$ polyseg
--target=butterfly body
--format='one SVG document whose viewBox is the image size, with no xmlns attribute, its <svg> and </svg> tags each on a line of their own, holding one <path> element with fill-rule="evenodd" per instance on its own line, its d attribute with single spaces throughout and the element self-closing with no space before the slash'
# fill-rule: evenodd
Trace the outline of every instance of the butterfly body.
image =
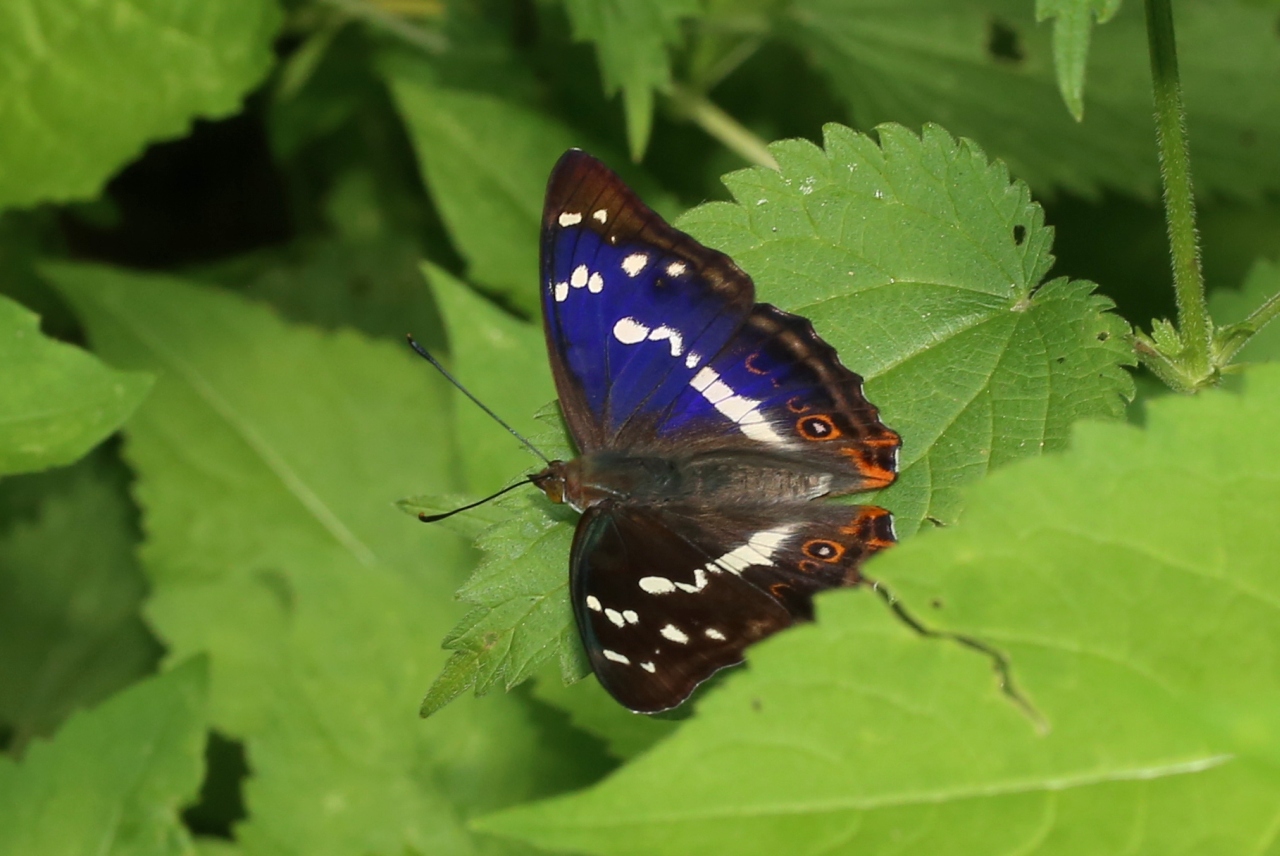
<svg viewBox="0 0 1280 856">
<path fill-rule="evenodd" d="M 800 502 L 829 494 L 835 477 L 831 473 L 804 466 L 803 462 L 758 455 L 733 455 L 709 452 L 687 457 L 638 456 L 598 451 L 570 461 L 556 461 L 532 479 L 555 501 L 562 502 L 580 512 L 608 500 L 635 505 L 701 504 L 711 506 L 734 504 L 767 506 L 773 503 Z"/>
<path fill-rule="evenodd" d="M 844 367 L 806 319 L 755 301 L 752 280 L 729 259 L 666 224 L 599 161 L 573 150 L 556 165 L 549 182 L 542 232 L 543 310 L 548 349 L 563 414 L 581 457 L 555 462 L 531 479 L 551 498 L 581 512 L 570 560 L 570 587 L 577 624 L 595 674 L 614 698 L 638 713 L 675 707 L 716 670 L 740 662 L 748 644 L 812 615 L 812 596 L 823 589 L 858 583 L 861 560 L 894 542 L 891 515 L 879 507 L 825 504 L 819 498 L 884 487 L 895 478 L 900 441 L 862 394 L 862 379 Z"/>
</svg>

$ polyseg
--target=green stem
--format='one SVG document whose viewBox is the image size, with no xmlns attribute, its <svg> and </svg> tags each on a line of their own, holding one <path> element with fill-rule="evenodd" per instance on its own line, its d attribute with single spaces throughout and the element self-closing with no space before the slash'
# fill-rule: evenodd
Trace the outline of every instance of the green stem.
<svg viewBox="0 0 1280 856">
<path fill-rule="evenodd" d="M 1173 261 L 1173 276 L 1178 308 L 1178 328 L 1182 344 L 1182 351 L 1175 357 L 1189 375 L 1201 380 L 1210 380 L 1214 372 L 1211 348 L 1213 329 L 1207 307 L 1199 254 L 1184 108 L 1181 96 L 1173 22 L 1170 0 L 1145 0 L 1156 115 L 1158 152 L 1163 183 L 1167 225 Z"/>
<path fill-rule="evenodd" d="M 668 94 L 669 105 L 678 113 L 703 129 L 706 133 L 749 162 L 776 170 L 780 168 L 769 151 L 765 142 L 704 96 L 676 82 Z"/>
<path fill-rule="evenodd" d="M 1244 345 L 1257 333 L 1280 314 L 1280 293 L 1273 295 L 1243 321 L 1220 330 L 1216 338 L 1217 362 L 1224 367 Z"/>
<path fill-rule="evenodd" d="M 430 54 L 438 54 L 444 52 L 448 46 L 447 40 L 438 33 L 418 26 L 365 0 L 321 0 L 327 4 L 355 18 L 362 19 L 377 27 Z"/>
</svg>

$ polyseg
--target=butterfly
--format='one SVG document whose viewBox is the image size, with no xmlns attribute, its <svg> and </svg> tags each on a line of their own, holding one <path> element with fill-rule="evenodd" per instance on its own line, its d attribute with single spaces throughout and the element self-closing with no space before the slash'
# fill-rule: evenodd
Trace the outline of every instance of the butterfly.
<svg viewBox="0 0 1280 856">
<path fill-rule="evenodd" d="M 879 507 L 817 502 L 818 498 L 882 488 L 895 479 L 900 439 L 862 394 L 862 378 L 844 367 L 807 319 L 755 301 L 754 282 L 732 260 L 669 225 L 601 162 L 577 149 L 564 154 L 550 174 L 541 229 L 541 295 L 547 349 L 563 416 L 580 457 L 556 462 L 529 478 L 552 500 L 581 512 L 569 559 L 570 589 L 576 623 L 596 678 L 617 701 L 634 712 L 652 713 L 676 707 L 717 670 L 742 662 L 746 646 L 813 615 L 812 596 L 823 589 L 858 584 L 862 560 L 895 542 L 891 513 Z"/>
</svg>

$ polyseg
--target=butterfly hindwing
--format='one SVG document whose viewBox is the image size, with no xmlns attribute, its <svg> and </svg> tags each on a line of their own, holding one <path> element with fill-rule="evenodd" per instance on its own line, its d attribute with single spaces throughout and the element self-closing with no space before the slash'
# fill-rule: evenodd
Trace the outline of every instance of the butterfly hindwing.
<svg viewBox="0 0 1280 856">
<path fill-rule="evenodd" d="M 607 502 L 588 509 L 578 524 L 571 561 L 571 589 L 577 622 L 596 676 L 615 698 L 636 712 L 655 712 L 676 706 L 715 671 L 742 662 L 745 647 L 799 620 L 812 618 L 812 595 L 824 589 L 857 583 L 861 561 L 894 540 L 889 513 L 872 506 L 735 507 L 721 511 L 689 506 L 632 507 Z"/>
</svg>

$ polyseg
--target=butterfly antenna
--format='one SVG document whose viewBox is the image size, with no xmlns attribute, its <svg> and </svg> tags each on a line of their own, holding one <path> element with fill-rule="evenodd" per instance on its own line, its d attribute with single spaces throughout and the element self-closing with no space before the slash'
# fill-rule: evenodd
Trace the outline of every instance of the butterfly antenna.
<svg viewBox="0 0 1280 856">
<path fill-rule="evenodd" d="M 488 415 L 503 427 L 545 463 L 550 464 L 550 460 L 527 439 L 518 432 L 462 385 L 457 379 L 453 377 L 437 359 L 414 339 L 412 335 L 408 335 L 407 339 L 410 346 L 421 356 L 426 360 L 450 382 Z M 465 509 L 456 509 L 460 511 Z"/>
<path fill-rule="evenodd" d="M 537 475 L 531 475 L 518 482 L 507 486 L 491 495 L 479 500 L 443 513 L 431 514 L 420 512 L 417 517 L 421 522 L 432 523 L 442 520 L 464 511 L 477 507 L 526 484 L 538 484 Z"/>
</svg>

